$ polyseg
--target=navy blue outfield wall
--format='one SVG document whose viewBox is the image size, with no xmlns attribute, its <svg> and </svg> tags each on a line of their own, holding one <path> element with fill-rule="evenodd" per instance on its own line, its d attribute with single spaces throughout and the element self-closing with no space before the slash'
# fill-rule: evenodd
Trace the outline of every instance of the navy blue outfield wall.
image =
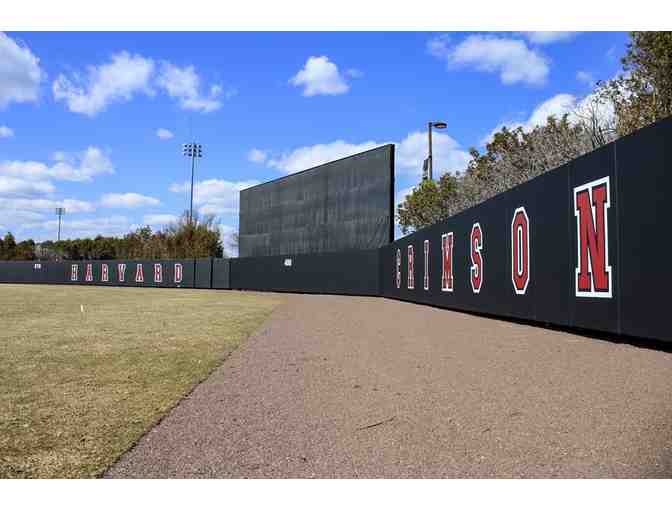
<svg viewBox="0 0 672 510">
<path fill-rule="evenodd" d="M 376 296 L 380 294 L 380 274 L 379 250 L 374 249 L 304 255 L 251 257 L 230 259 L 230 288 L 237 289 L 283 291 L 292 292 L 323 293 Z"/>
<path fill-rule="evenodd" d="M 230 289 L 230 259 L 212 259 L 212 289 Z"/>
<path fill-rule="evenodd" d="M 201 287 L 203 282 L 207 282 L 207 288 L 210 288 L 211 270 L 211 259 L 188 259 L 177 260 L 108 260 L 52 262 L 5 262 L 0 264 L 0 283 L 50 283 L 113 286 L 190 288 Z"/>
<path fill-rule="evenodd" d="M 654 259 L 666 257 L 672 248 L 666 227 L 672 215 L 672 119 L 667 119 L 601 148 L 442 222 L 416 232 L 381 249 L 383 296 L 456 309 L 669 341 L 672 335 L 665 289 L 672 285 L 672 269 Z"/>
<path fill-rule="evenodd" d="M 666 229 L 672 215 L 672 119 L 667 119 L 616 141 L 459 214 L 378 249 L 329 253 L 220 259 L 136 261 L 0 262 L 0 283 L 46 283 L 261 290 L 381 296 L 454 309 L 665 341 L 672 341 L 666 289 L 672 287 L 672 269 L 661 262 L 672 250 L 672 241 Z"/>
</svg>

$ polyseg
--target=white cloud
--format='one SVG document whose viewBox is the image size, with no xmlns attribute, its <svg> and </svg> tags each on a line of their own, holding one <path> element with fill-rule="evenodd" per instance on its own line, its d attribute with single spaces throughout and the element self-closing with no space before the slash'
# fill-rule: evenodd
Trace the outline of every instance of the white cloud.
<svg viewBox="0 0 672 510">
<path fill-rule="evenodd" d="M 17 44 L 17 42 L 0 31 L 0 110 L 13 102 L 20 103 L 37 101 L 39 94 L 39 86 L 44 74 L 39 65 L 39 60 L 26 46 Z"/>
<path fill-rule="evenodd" d="M 55 238 L 57 226 L 55 207 L 66 207 L 66 213 L 64 221 L 76 221 L 71 218 L 73 214 L 93 212 L 95 208 L 94 204 L 85 201 L 70 199 L 57 200 L 38 198 L 14 198 L 0 197 L 0 214 L 9 220 L 8 228 L 16 232 L 24 232 L 31 229 L 35 229 L 44 231 L 51 229 Z M 52 237 L 48 234 L 47 238 Z"/>
<path fill-rule="evenodd" d="M 427 49 L 430 54 L 438 58 L 446 59 L 450 57 L 451 52 L 450 45 L 451 37 L 447 34 L 441 34 L 430 39 L 427 43 Z"/>
<path fill-rule="evenodd" d="M 289 174 L 293 173 L 372 149 L 390 142 L 384 142 L 368 141 L 356 144 L 346 142 L 341 139 L 330 143 L 300 147 L 282 155 L 268 160 L 267 165 Z M 419 131 L 408 134 L 402 141 L 396 143 L 395 159 L 397 171 L 402 174 L 417 176 L 422 175 L 422 164 L 428 153 L 428 145 L 427 134 Z M 436 178 L 446 172 L 453 172 L 464 169 L 469 158 L 468 153 L 460 148 L 459 144 L 448 135 L 438 132 L 434 132 L 433 139 L 434 174 Z"/>
<path fill-rule="evenodd" d="M 589 108 L 595 109 L 595 112 L 602 121 L 609 122 L 614 116 L 613 107 L 607 104 L 595 104 L 596 97 L 592 94 L 580 99 L 570 94 L 560 93 L 537 105 L 527 120 L 523 121 L 514 121 L 504 122 L 500 124 L 481 140 L 481 145 L 488 143 L 493 139 L 495 133 L 501 130 L 502 127 L 506 126 L 510 129 L 514 129 L 518 127 L 522 127 L 524 131 L 528 132 L 547 123 L 548 117 L 553 116 L 558 120 L 567 113 L 569 122 L 573 123 L 578 121 L 581 114 L 586 113 Z"/>
<path fill-rule="evenodd" d="M 210 179 L 196 182 L 194 186 L 194 204 L 199 207 L 198 212 L 202 214 L 237 214 L 239 207 L 239 192 L 244 189 L 260 183 L 254 180 L 233 182 L 217 179 Z M 180 193 L 189 193 L 190 185 L 189 181 L 179 184 L 174 184 L 169 187 L 171 192 Z"/>
<path fill-rule="evenodd" d="M 150 81 L 153 73 L 155 65 L 153 61 L 139 55 L 132 55 L 125 51 L 112 55 L 111 62 L 97 66 L 88 66 L 86 79 L 79 73 L 75 73 L 68 77 L 61 73 L 52 85 L 54 97 L 57 101 L 61 100 L 65 101 L 70 111 L 92 116 L 106 109 L 108 105 L 114 102 L 123 102 L 131 100 L 137 93 L 152 94 Z"/>
<path fill-rule="evenodd" d="M 545 125 L 549 116 L 554 116 L 558 119 L 567 113 L 571 113 L 576 108 L 577 102 L 577 98 L 570 94 L 557 94 L 539 105 L 535 108 L 530 117 L 523 125 L 524 129 L 530 130 L 537 126 Z"/>
<path fill-rule="evenodd" d="M 50 170 L 50 174 L 56 179 L 81 182 L 90 182 L 95 175 L 114 174 L 114 167 L 108 156 L 100 149 L 94 146 L 89 146 L 85 151 L 71 155 L 67 153 L 61 152 L 55 153 L 54 156 L 57 162 Z"/>
<path fill-rule="evenodd" d="M 451 67 L 468 66 L 480 71 L 499 74 L 501 82 L 507 85 L 518 83 L 537 85 L 545 83 L 549 72 L 549 64 L 546 58 L 531 48 L 522 40 L 486 35 L 471 35 L 458 44 L 452 47 L 448 43 L 447 37 L 441 36 L 428 41 L 428 51 L 436 57 L 446 61 Z"/>
<path fill-rule="evenodd" d="M 222 106 L 221 97 L 228 99 L 238 92 L 234 89 L 225 91 L 221 85 L 217 84 L 210 85 L 207 94 L 201 94 L 201 81 L 193 66 L 181 68 L 165 60 L 158 65 L 153 59 L 124 51 L 112 55 L 110 62 L 95 66 L 88 66 L 85 72 L 76 71 L 69 74 L 59 74 L 52 84 L 52 89 L 55 100 L 64 101 L 70 111 L 87 115 L 92 117 L 106 109 L 110 104 L 130 101 L 137 95 L 154 96 L 157 88 L 167 93 L 169 97 L 177 100 L 182 109 L 207 113 L 217 110 Z"/>
<path fill-rule="evenodd" d="M 175 136 L 174 135 L 170 130 L 163 128 L 159 128 L 156 132 L 156 136 L 161 139 L 164 140 L 171 139 Z"/>
<path fill-rule="evenodd" d="M 372 149 L 380 145 L 374 141 L 369 141 L 357 144 L 348 143 L 342 140 L 338 140 L 330 143 L 300 147 L 282 155 L 282 156 L 268 160 L 268 166 L 279 169 L 285 173 L 290 174 L 310 168 L 338 159 Z"/>
<path fill-rule="evenodd" d="M 503 122 L 498 125 L 480 141 L 481 145 L 485 145 L 493 139 L 495 134 L 505 126 L 512 130 L 521 127 L 527 132 L 538 126 L 546 124 L 547 120 L 549 116 L 562 117 L 564 114 L 572 112 L 576 107 L 577 103 L 577 98 L 570 94 L 558 94 L 537 105 L 527 120 L 521 121 L 509 121 Z"/>
<path fill-rule="evenodd" d="M 523 32 L 530 42 L 541 45 L 550 44 L 557 42 L 561 42 L 568 41 L 574 38 L 578 35 L 578 32 L 546 31 L 538 31 L 534 32 Z"/>
<path fill-rule="evenodd" d="M 433 132 L 432 140 L 433 156 L 433 173 L 435 178 L 447 173 L 453 173 L 464 170 L 470 158 L 468 152 L 462 149 L 456 140 L 448 135 L 440 132 Z M 401 173 L 416 176 L 422 176 L 422 164 L 428 153 L 428 141 L 426 132 L 415 131 L 398 143 L 396 149 L 396 168 Z"/>
<path fill-rule="evenodd" d="M 348 92 L 349 86 L 339 71 L 337 65 L 330 61 L 328 57 L 324 56 L 314 57 L 314 56 L 309 57 L 304 66 L 298 73 L 289 80 L 290 84 L 299 87 L 303 87 L 303 95 L 307 97 L 318 95 L 338 95 Z"/>
<path fill-rule="evenodd" d="M 45 193 L 51 193 L 55 191 L 55 188 L 51 182 L 47 181 L 33 181 L 26 179 L 1 175 L 0 176 L 0 193 L 7 194 L 22 194 Z"/>
<path fill-rule="evenodd" d="M 578 71 L 576 75 L 577 80 L 587 85 L 592 86 L 595 82 L 595 80 L 593 76 L 590 72 L 584 71 Z"/>
<path fill-rule="evenodd" d="M 86 212 L 94 212 L 95 206 L 90 202 L 71 199 L 58 200 L 27 198 L 0 198 L 0 210 L 12 210 L 31 211 L 52 213 L 56 207 L 64 207 L 66 210 L 66 214 L 70 214 Z"/>
<path fill-rule="evenodd" d="M 254 148 L 249 151 L 248 156 L 248 160 L 255 163 L 261 163 L 265 162 L 268 156 L 266 152 L 259 149 Z"/>
<path fill-rule="evenodd" d="M 62 152 L 58 152 L 54 154 L 55 163 L 50 166 L 44 163 L 35 161 L 0 161 L 0 193 L 11 194 L 37 194 L 54 193 L 56 189 L 51 180 L 61 180 L 83 182 L 91 181 L 95 175 L 107 173 L 114 173 L 113 165 L 107 156 L 99 149 L 95 147 L 90 147 L 80 153 L 70 154 Z"/>
<path fill-rule="evenodd" d="M 14 136 L 14 131 L 10 128 L 6 126 L 2 125 L 4 126 L 0 126 L 0 138 L 8 138 Z"/>
<path fill-rule="evenodd" d="M 44 220 L 45 216 L 43 213 L 37 211 L 18 209 L 4 205 L 3 200 L 0 200 L 0 211 L 2 214 L 8 216 L 11 212 L 11 220 L 7 224 L 7 230 L 18 230 L 25 225 L 25 224 Z M 9 217 L 5 219 L 10 219 Z"/>
<path fill-rule="evenodd" d="M 153 206 L 160 205 L 160 201 L 155 198 L 131 192 L 122 194 L 116 193 L 104 194 L 100 202 L 103 207 L 114 208 L 135 208 L 147 206 Z"/>
<path fill-rule="evenodd" d="M 163 227 L 178 221 L 178 217 L 176 215 L 168 214 L 152 214 L 143 216 L 143 224 L 158 227 Z"/>
<path fill-rule="evenodd" d="M 77 219 L 70 219 L 67 215 L 63 217 L 62 226 L 62 239 L 68 239 L 86 237 L 94 237 L 98 235 L 107 236 L 119 236 L 128 233 L 131 229 L 132 225 L 128 218 L 124 216 L 117 216 Z M 58 225 L 58 219 L 23 224 L 22 229 L 31 229 L 56 232 Z"/>
<path fill-rule="evenodd" d="M 163 62 L 160 73 L 157 79 L 158 85 L 166 91 L 170 97 L 178 99 L 181 108 L 187 110 L 199 111 L 204 113 L 208 113 L 217 110 L 222 107 L 222 102 L 218 99 L 224 91 L 220 85 L 211 85 L 208 95 L 202 95 L 200 91 L 200 78 L 195 71 L 194 66 L 189 66 L 181 68 L 168 62 Z"/>
</svg>

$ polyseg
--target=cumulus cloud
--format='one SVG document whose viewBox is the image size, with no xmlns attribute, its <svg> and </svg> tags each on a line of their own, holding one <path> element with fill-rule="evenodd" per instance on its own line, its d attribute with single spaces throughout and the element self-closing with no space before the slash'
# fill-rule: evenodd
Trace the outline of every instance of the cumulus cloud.
<svg viewBox="0 0 672 510">
<path fill-rule="evenodd" d="M 23 195 L 45 194 L 54 193 L 56 189 L 52 181 L 57 180 L 84 182 L 91 181 L 95 175 L 114 172 L 113 165 L 107 156 L 99 149 L 95 147 L 89 147 L 83 152 L 71 154 L 59 152 L 54 155 L 56 162 L 51 165 L 35 161 L 0 161 L 0 194 Z"/>
<path fill-rule="evenodd" d="M 79 73 L 74 73 L 69 77 L 63 74 L 59 75 L 52 85 L 54 98 L 58 101 L 64 101 L 70 111 L 86 115 L 93 116 L 107 108 L 110 103 L 130 101 L 137 93 L 152 94 L 151 81 L 155 66 L 153 60 L 137 55 L 132 55 L 125 51 L 112 55 L 111 62 L 97 66 L 89 66 L 85 78 Z"/>
<path fill-rule="evenodd" d="M 124 51 L 112 55 L 111 60 L 105 64 L 88 66 L 85 72 L 76 71 L 69 74 L 59 74 L 52 84 L 52 91 L 56 101 L 63 101 L 70 111 L 83 114 L 92 117 L 105 110 L 112 103 L 128 102 L 138 95 L 154 96 L 158 88 L 177 101 L 181 109 L 209 113 L 222 107 L 221 97 L 228 98 L 235 94 L 235 90 L 225 92 L 220 84 L 211 84 L 206 94 L 202 93 L 201 79 L 193 66 L 181 68 L 169 62 L 156 63 L 153 59 Z"/>
<path fill-rule="evenodd" d="M 434 176 L 437 177 L 445 173 L 453 173 L 464 170 L 469 159 L 469 153 L 462 149 L 457 141 L 448 135 L 440 132 L 433 132 L 433 164 Z M 428 148 L 427 132 L 416 131 L 410 134 L 396 145 L 396 168 L 402 173 L 419 177 L 422 173 L 422 163 L 427 156 Z"/>
<path fill-rule="evenodd" d="M 558 31 L 539 31 L 533 32 L 524 32 L 523 33 L 531 43 L 542 45 L 568 41 L 574 39 L 578 34 L 578 32 Z"/>
<path fill-rule="evenodd" d="M 255 180 L 234 182 L 218 179 L 209 179 L 194 183 L 194 202 L 200 214 L 237 214 L 239 209 L 239 191 L 260 183 Z M 172 193 L 187 193 L 190 189 L 190 182 L 185 182 L 178 184 L 172 184 L 169 189 Z"/>
<path fill-rule="evenodd" d="M 17 210 L 24 211 L 45 212 L 52 213 L 56 207 L 64 207 L 66 210 L 66 214 L 69 214 L 95 211 L 95 205 L 90 202 L 71 199 L 58 200 L 46 199 L 24 198 L 0 198 L 0 210 Z"/>
<path fill-rule="evenodd" d="M 27 46 L 18 43 L 7 35 L 0 31 L 0 110 L 13 102 L 21 103 L 38 101 L 39 93 L 39 85 L 45 75 L 39 65 L 39 60 L 30 50 Z"/>
<path fill-rule="evenodd" d="M 166 91 L 170 97 L 177 99 L 182 109 L 202 112 L 207 113 L 215 111 L 222 107 L 222 103 L 219 98 L 223 92 L 221 85 L 212 85 L 206 95 L 202 95 L 200 79 L 193 66 L 189 66 L 181 68 L 168 62 L 163 62 L 161 68 L 157 81 L 158 85 Z"/>
<path fill-rule="evenodd" d="M 327 56 L 309 57 L 304 66 L 298 73 L 289 80 L 289 83 L 297 87 L 303 87 L 303 95 L 309 97 L 319 95 L 339 95 L 349 92 L 349 86 L 335 63 L 331 62 Z"/>
<path fill-rule="evenodd" d="M 163 227 L 177 222 L 179 218 L 175 215 L 169 214 L 151 214 L 143 216 L 143 224 L 158 227 Z"/>
<path fill-rule="evenodd" d="M 155 198 L 136 193 L 130 192 L 128 193 L 112 193 L 103 195 L 100 202 L 103 207 L 114 208 L 135 208 L 147 206 L 155 206 L 160 205 L 160 201 Z"/>
<path fill-rule="evenodd" d="M 357 144 L 349 143 L 342 140 L 338 140 L 330 143 L 299 147 L 276 158 L 269 159 L 268 166 L 279 169 L 285 173 L 290 174 L 320 165 L 324 163 L 345 157 L 375 148 L 381 144 L 374 141 L 369 141 Z"/>
<path fill-rule="evenodd" d="M 86 237 L 94 237 L 98 235 L 109 236 L 119 236 L 128 233 L 131 229 L 132 225 L 128 218 L 124 216 L 117 216 L 73 219 L 69 218 L 66 214 L 63 219 L 62 224 L 62 239 L 68 239 Z M 58 220 L 56 219 L 23 224 L 22 230 L 32 229 L 40 231 L 50 231 L 55 232 L 58 227 Z"/>
<path fill-rule="evenodd" d="M 55 191 L 54 185 L 48 181 L 36 181 L 3 175 L 0 175 L 0 193 L 7 194 L 23 194 L 46 193 L 51 193 Z"/>
<path fill-rule="evenodd" d="M 4 126 L 0 126 L 0 138 L 8 138 L 14 136 L 14 131 L 10 128 L 6 126 L 2 125 Z"/>
<path fill-rule="evenodd" d="M 502 83 L 508 85 L 518 83 L 537 85 L 545 83 L 550 70 L 548 61 L 543 55 L 528 47 L 524 40 L 488 35 L 472 35 L 452 47 L 448 38 L 444 36 L 440 36 L 429 41 L 427 47 L 430 54 L 447 62 L 450 68 L 463 66 L 473 68 L 479 71 L 499 74 Z"/>
<path fill-rule="evenodd" d="M 248 160 L 255 163 L 261 163 L 265 162 L 268 156 L 266 152 L 259 149 L 254 148 L 249 151 L 248 156 Z"/>
<path fill-rule="evenodd" d="M 300 147 L 267 161 L 268 166 L 279 169 L 285 173 L 290 174 L 329 162 L 338 159 L 360 153 L 391 142 L 366 141 L 361 143 L 351 143 L 341 140 L 328 143 Z M 396 168 L 398 173 L 413 176 L 420 176 L 422 172 L 422 164 L 428 153 L 428 144 L 426 132 L 415 131 L 409 134 L 403 139 L 396 143 Z M 462 149 L 458 143 L 447 134 L 436 132 L 433 136 L 433 154 L 435 175 L 439 176 L 447 172 L 453 173 L 464 169 L 469 158 L 468 152 Z"/>
<path fill-rule="evenodd" d="M 163 128 L 158 128 L 156 132 L 156 136 L 162 140 L 173 139 L 174 135 L 170 130 Z"/>
<path fill-rule="evenodd" d="M 105 174 L 114 174 L 114 167 L 110 159 L 100 148 L 94 146 L 90 146 L 82 152 L 71 154 L 63 152 L 58 152 L 54 154 L 54 158 L 58 162 L 49 169 L 50 175 L 56 179 L 81 182 L 91 182 L 95 176 Z"/>
<path fill-rule="evenodd" d="M 511 121 L 501 123 L 480 141 L 482 146 L 488 143 L 493 139 L 495 133 L 499 131 L 505 126 L 512 130 L 521 126 L 524 131 L 528 132 L 539 126 L 545 125 L 549 117 L 553 116 L 558 119 L 567 114 L 570 123 L 577 123 L 583 115 L 587 115 L 589 110 L 593 111 L 602 122 L 609 123 L 613 118 L 614 114 L 613 107 L 608 104 L 597 103 L 596 98 L 594 94 L 590 94 L 583 98 L 579 98 L 570 94 L 562 93 L 553 96 L 545 101 L 536 106 L 528 118 L 522 121 Z"/>
</svg>

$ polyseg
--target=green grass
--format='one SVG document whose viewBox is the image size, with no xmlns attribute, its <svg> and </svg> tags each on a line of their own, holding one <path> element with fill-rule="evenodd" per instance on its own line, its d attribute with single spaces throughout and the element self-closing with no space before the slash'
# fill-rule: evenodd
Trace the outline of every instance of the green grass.
<svg viewBox="0 0 672 510">
<path fill-rule="evenodd" d="M 279 297 L 260 294 L 201 290 L 80 287 L 73 286 L 0 285 L 0 478 L 65 478 L 98 476 L 137 440 L 246 338 L 262 324 L 279 301 Z"/>
</svg>

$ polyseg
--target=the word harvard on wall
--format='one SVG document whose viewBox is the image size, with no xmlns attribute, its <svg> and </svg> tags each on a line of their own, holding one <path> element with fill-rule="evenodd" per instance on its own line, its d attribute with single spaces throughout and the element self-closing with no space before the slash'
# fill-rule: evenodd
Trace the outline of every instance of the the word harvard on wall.
<svg viewBox="0 0 672 510">
<path fill-rule="evenodd" d="M 164 283 L 164 273 L 172 269 L 173 275 L 173 282 L 177 284 L 181 283 L 183 278 L 183 267 L 182 263 L 174 263 L 172 268 L 164 268 L 164 264 L 158 263 L 152 264 L 152 274 L 146 276 L 143 263 L 117 263 L 113 264 L 101 263 L 98 280 L 94 280 L 94 266 L 91 262 L 84 264 L 84 273 L 82 281 L 87 282 L 99 282 L 122 283 L 130 282 L 141 283 Z M 71 264 L 70 281 L 75 282 L 80 281 L 80 264 Z M 111 278 L 111 269 L 116 269 L 116 279 Z"/>
</svg>

